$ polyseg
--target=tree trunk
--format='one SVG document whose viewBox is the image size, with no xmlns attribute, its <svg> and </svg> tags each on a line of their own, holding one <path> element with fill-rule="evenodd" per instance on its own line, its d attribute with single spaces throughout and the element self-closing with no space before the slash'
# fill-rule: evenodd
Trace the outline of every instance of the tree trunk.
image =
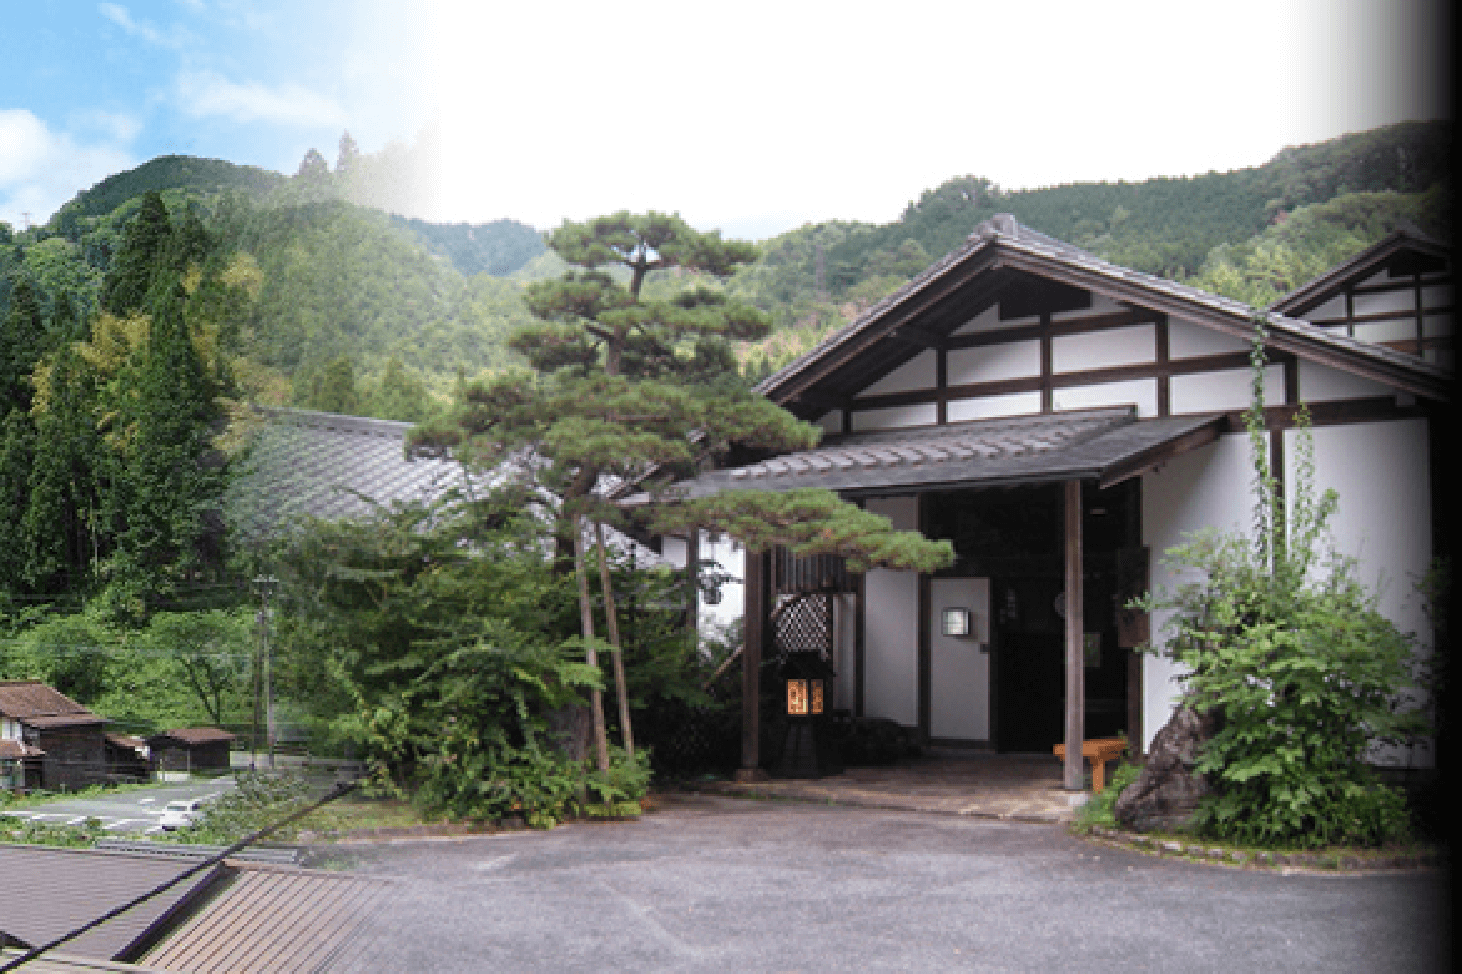
<svg viewBox="0 0 1462 974">
<path fill-rule="evenodd" d="M 598 667 L 597 653 L 593 645 L 594 633 L 593 609 L 589 593 L 584 562 L 584 542 L 580 522 L 576 516 L 575 521 L 574 563 L 578 583 L 582 634 L 585 640 L 586 663 L 591 666 Z M 590 707 L 592 717 L 596 764 L 600 771 L 607 771 L 609 767 L 606 731 L 601 690 L 593 689 L 590 695 Z"/>
<path fill-rule="evenodd" d="M 604 596 L 607 627 L 612 648 L 612 659 L 621 727 L 622 742 L 627 756 L 633 758 L 634 748 L 626 681 L 622 657 L 622 646 L 617 615 L 617 608 L 608 564 L 602 523 L 595 520 L 595 528 L 601 583 Z"/>
</svg>

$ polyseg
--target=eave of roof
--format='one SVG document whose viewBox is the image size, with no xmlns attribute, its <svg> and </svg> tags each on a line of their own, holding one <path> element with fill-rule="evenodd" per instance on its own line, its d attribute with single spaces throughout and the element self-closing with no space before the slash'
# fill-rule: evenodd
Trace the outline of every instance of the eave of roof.
<svg viewBox="0 0 1462 974">
<path fill-rule="evenodd" d="M 829 489 L 849 496 L 1009 485 L 1077 479 L 1094 481 L 1104 487 L 1122 481 L 1174 455 L 1204 445 L 1218 436 L 1227 420 L 1224 415 L 1199 415 L 1139 420 L 1131 407 L 1112 408 L 990 419 L 944 425 L 865 433 L 833 438 L 817 449 L 778 456 L 755 464 L 712 472 L 673 486 L 661 499 L 695 499 L 728 490 L 785 491 L 808 488 Z M 627 500 L 626 506 L 650 502 L 648 494 Z"/>
<path fill-rule="evenodd" d="M 1256 310 L 1245 303 L 1114 264 L 1022 225 L 1004 213 L 981 223 L 962 245 L 929 266 L 918 276 L 805 354 L 758 384 L 756 390 L 784 406 L 822 377 L 811 366 L 831 361 L 836 368 L 919 316 L 955 281 L 966 281 L 983 272 L 1009 267 L 1083 288 L 1170 315 L 1192 319 L 1244 340 L 1252 338 L 1255 319 L 1266 322 L 1269 346 L 1381 382 L 1413 394 L 1444 401 L 1450 397 L 1451 373 L 1416 357 L 1331 332 L 1274 312 Z"/>
</svg>

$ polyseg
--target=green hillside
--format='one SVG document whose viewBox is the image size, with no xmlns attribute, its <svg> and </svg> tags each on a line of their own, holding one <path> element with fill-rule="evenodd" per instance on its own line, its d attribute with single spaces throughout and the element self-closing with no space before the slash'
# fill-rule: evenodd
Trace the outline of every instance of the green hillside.
<svg viewBox="0 0 1462 974">
<path fill-rule="evenodd" d="M 0 249 L 0 314 L 8 313 L 15 284 L 24 279 L 42 321 L 62 315 L 84 321 L 100 308 L 103 285 L 144 193 L 158 190 L 175 220 L 193 212 L 218 248 L 214 257 L 248 279 L 250 300 L 233 312 L 221 338 L 238 368 L 242 391 L 265 401 L 412 419 L 444 403 L 458 375 L 500 369 L 513 359 L 503 343 L 508 330 L 530 319 L 519 295 L 524 282 L 560 271 L 536 230 L 515 220 L 445 225 L 393 216 L 346 201 L 357 193 L 362 158 L 344 151 L 334 171 L 314 152 L 293 178 L 217 160 L 166 155 L 79 193 L 44 227 L 34 228 Z M 903 283 L 963 240 L 978 222 L 1000 212 L 1124 265 L 1182 280 L 1261 305 L 1408 222 L 1438 236 L 1450 236 L 1450 124 L 1405 123 L 1285 151 L 1256 168 L 1190 177 L 1005 191 L 978 176 L 962 176 L 923 192 L 895 222 L 880 226 L 839 220 L 801 227 L 762 242 L 762 257 L 730 279 L 727 290 L 771 313 L 776 327 L 770 338 L 743 349 L 743 365 L 752 375 L 775 369 Z M 648 282 L 652 291 L 677 290 L 688 282 L 668 277 Z"/>
<path fill-rule="evenodd" d="M 1005 191 L 985 179 L 963 175 L 924 192 L 893 223 L 878 225 L 834 222 L 800 228 L 765 242 L 763 260 L 740 272 L 730 287 L 774 316 L 778 333 L 745 353 L 745 365 L 753 373 L 775 368 L 804 351 L 821 336 L 903 284 L 930 262 L 959 245 L 978 223 L 998 213 L 1010 213 L 1026 225 L 1127 267 L 1197 284 L 1240 299 L 1268 303 L 1285 281 L 1292 287 L 1386 235 L 1404 220 L 1438 236 L 1450 237 L 1451 125 L 1447 122 L 1399 124 L 1314 145 L 1286 149 L 1264 165 L 1232 172 L 1132 182 L 1073 184 L 1033 190 Z M 1255 263 L 1272 257 L 1284 266 L 1281 274 Z M 1283 254 L 1275 250 L 1275 240 L 1284 240 Z"/>
</svg>

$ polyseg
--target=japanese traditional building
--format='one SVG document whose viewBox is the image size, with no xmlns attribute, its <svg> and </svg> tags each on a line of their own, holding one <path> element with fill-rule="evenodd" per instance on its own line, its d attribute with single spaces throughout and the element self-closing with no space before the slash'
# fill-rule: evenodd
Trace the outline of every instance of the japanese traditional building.
<svg viewBox="0 0 1462 974">
<path fill-rule="evenodd" d="M 0 681 L 0 788 L 15 789 L 77 790 L 107 781 L 104 719 L 48 685 L 35 680 Z"/>
<path fill-rule="evenodd" d="M 1281 486 L 1294 472 L 1297 409 L 1307 405 L 1314 432 L 1317 489 L 1336 488 L 1341 502 L 1331 525 L 1339 549 L 1358 558 L 1363 580 L 1379 586 L 1381 609 L 1404 630 L 1426 634 L 1428 624 L 1413 585 L 1443 549 L 1438 416 L 1450 398 L 1452 310 L 1450 253 L 1418 235 L 1398 234 L 1266 310 L 1107 262 L 1001 215 L 980 224 L 963 245 L 758 387 L 772 401 L 825 430 L 818 449 L 786 455 L 733 454 L 727 467 L 679 485 L 686 497 L 730 489 L 827 488 L 928 537 L 952 541 L 956 565 L 933 575 L 878 569 L 856 577 L 770 554 L 745 559 L 743 776 L 760 774 L 756 672 L 760 660 L 779 649 L 794 601 L 814 604 L 824 653 L 837 671 L 830 704 L 861 717 L 891 718 L 931 745 L 1049 754 L 1056 743 L 1123 733 L 1144 747 L 1166 721 L 1180 688 L 1169 661 L 1134 651 L 1163 625 L 1122 608 L 1130 596 L 1175 585 L 1161 555 L 1197 529 L 1246 530 L 1251 522 L 1251 462 L 1241 414 L 1251 403 L 1250 355 L 1257 321 L 1263 323 L 1268 364 L 1263 373 L 1269 459 Z"/>
</svg>

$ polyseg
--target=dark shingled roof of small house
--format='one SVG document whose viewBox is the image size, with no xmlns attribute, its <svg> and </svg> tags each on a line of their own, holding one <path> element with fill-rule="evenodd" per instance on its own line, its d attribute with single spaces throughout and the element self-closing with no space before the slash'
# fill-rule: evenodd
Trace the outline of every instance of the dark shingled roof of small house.
<svg viewBox="0 0 1462 974">
<path fill-rule="evenodd" d="M 461 467 L 452 460 L 428 457 L 408 458 L 404 448 L 410 423 L 285 408 L 255 407 L 263 419 L 242 471 L 230 488 L 228 503 L 229 517 L 245 536 L 273 532 L 299 518 L 338 519 L 368 515 L 372 501 L 382 504 L 433 500 L 462 477 Z"/>
<path fill-rule="evenodd" d="M 151 742 L 166 739 L 172 739 L 189 744 L 194 744 L 221 741 L 232 741 L 236 739 L 235 735 L 225 730 L 214 727 L 198 727 L 165 730 L 150 736 L 147 740 Z"/>
<path fill-rule="evenodd" d="M 106 723 L 106 719 L 94 713 L 48 685 L 36 680 L 0 681 L 0 714 L 33 727 L 48 728 Z"/>
</svg>

